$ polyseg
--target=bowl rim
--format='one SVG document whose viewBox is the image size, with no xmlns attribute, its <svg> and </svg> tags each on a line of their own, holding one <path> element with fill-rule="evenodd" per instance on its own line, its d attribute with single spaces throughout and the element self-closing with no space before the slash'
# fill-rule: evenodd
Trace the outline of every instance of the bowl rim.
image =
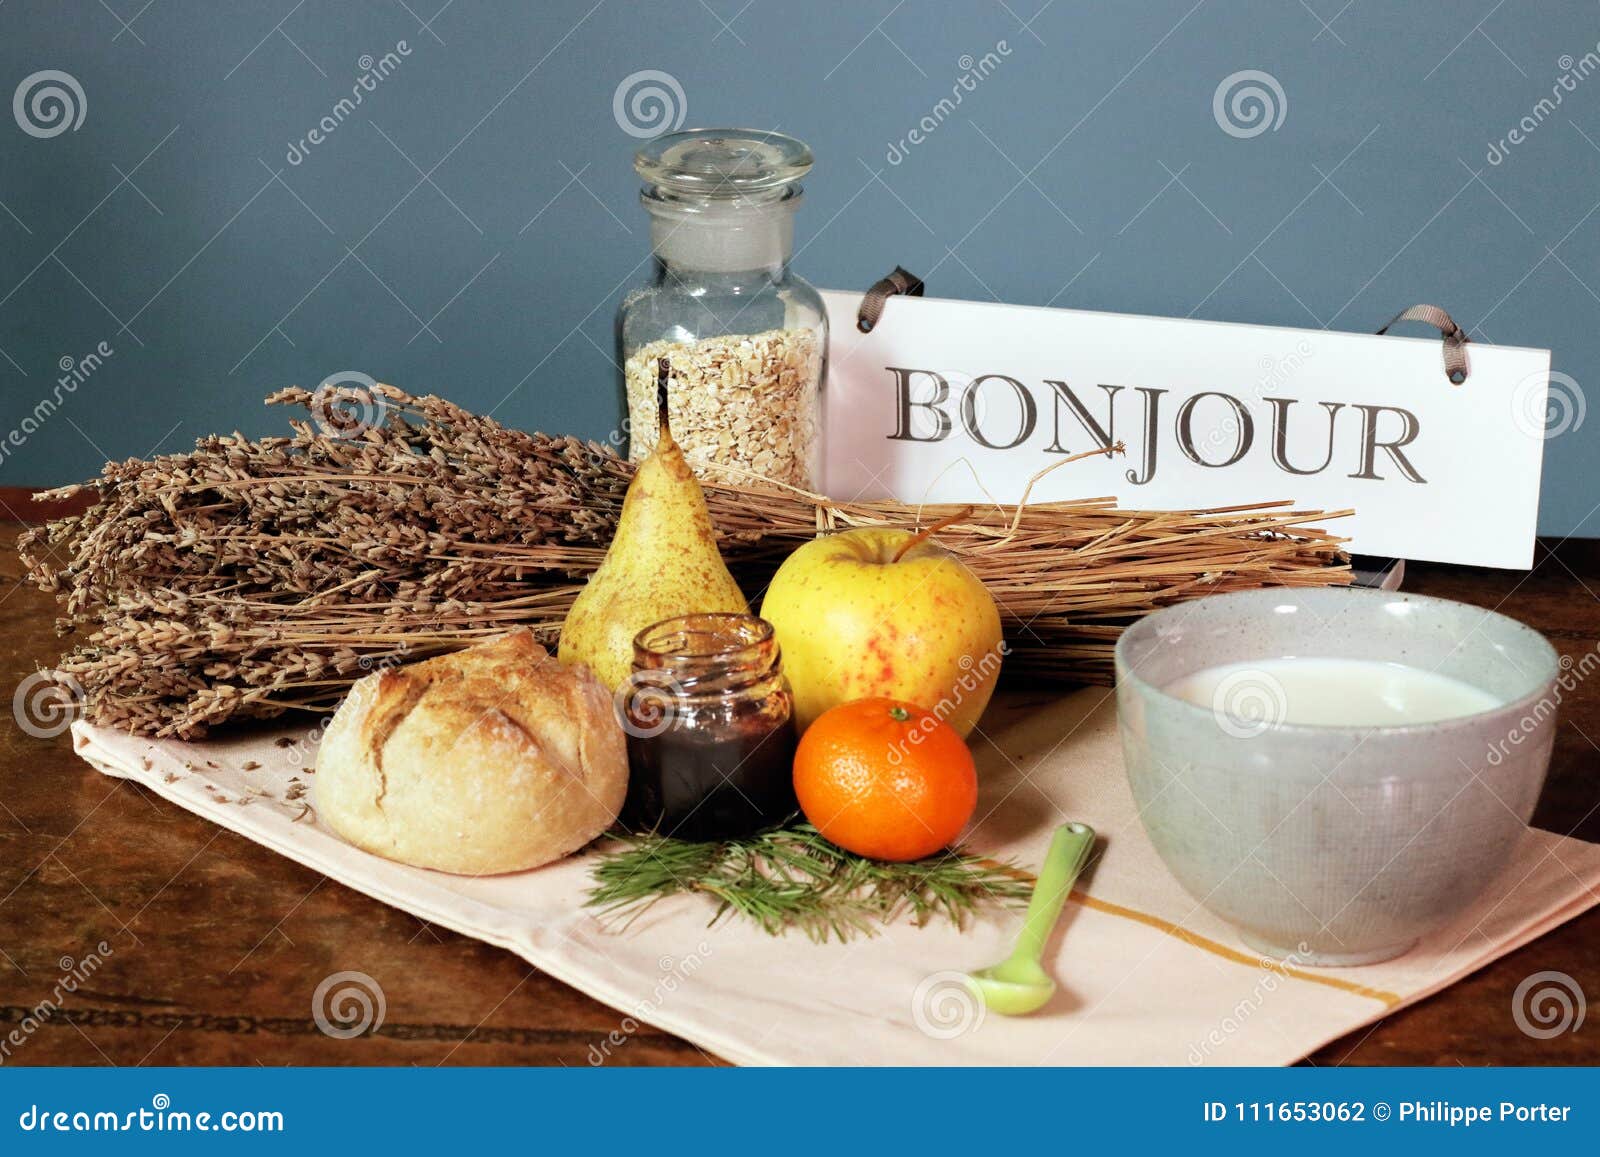
<svg viewBox="0 0 1600 1157">
<path fill-rule="evenodd" d="M 1546 657 L 1546 673 L 1527 694 L 1480 711 L 1433 721 L 1388 725 L 1320 724 L 1281 722 L 1270 723 L 1261 734 L 1301 734 L 1305 736 L 1373 733 L 1388 736 L 1406 736 L 1474 726 L 1489 718 L 1518 716 L 1550 694 L 1565 671 L 1559 653 L 1544 634 L 1513 617 L 1463 601 L 1411 592 L 1347 586 L 1329 587 L 1267 587 L 1220 593 L 1168 606 L 1147 614 L 1121 632 L 1114 647 L 1115 679 L 1119 689 L 1125 680 L 1164 702 L 1213 718 L 1216 710 L 1176 695 L 1139 674 L 1126 655 L 1134 633 L 1159 617 L 1192 608 L 1196 603 L 1221 601 L 1242 602 L 1272 598 L 1295 598 L 1324 591 L 1339 593 L 1339 597 L 1394 600 L 1477 611 L 1533 638 Z"/>
</svg>

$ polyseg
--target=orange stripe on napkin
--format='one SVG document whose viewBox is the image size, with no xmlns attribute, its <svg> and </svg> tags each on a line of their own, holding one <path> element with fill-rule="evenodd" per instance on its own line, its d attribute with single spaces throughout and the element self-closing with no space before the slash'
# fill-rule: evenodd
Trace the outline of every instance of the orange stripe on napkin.
<svg viewBox="0 0 1600 1157">
<path fill-rule="evenodd" d="M 1134 921 L 1163 932 L 1191 945 L 1230 961 L 1377 1000 L 1392 1008 L 1402 1002 L 1399 995 L 1338 977 L 1304 970 L 1287 962 L 1251 955 L 1192 932 L 1175 923 L 1142 911 L 1093 897 L 1080 890 L 1073 890 L 1068 898 L 1086 908 Z M 1025 870 L 985 857 L 975 857 L 984 865 L 1031 884 L 1036 884 L 1036 877 Z"/>
<path fill-rule="evenodd" d="M 1177 924 L 1151 914 L 1098 899 L 1080 891 L 1073 891 L 1068 898 L 1087 908 L 1139 922 L 1228 960 L 1377 1000 L 1389 1007 L 1399 1004 L 1401 999 L 1397 994 L 1337 977 L 1304 970 L 1286 962 L 1253 956 L 1194 933 Z"/>
</svg>

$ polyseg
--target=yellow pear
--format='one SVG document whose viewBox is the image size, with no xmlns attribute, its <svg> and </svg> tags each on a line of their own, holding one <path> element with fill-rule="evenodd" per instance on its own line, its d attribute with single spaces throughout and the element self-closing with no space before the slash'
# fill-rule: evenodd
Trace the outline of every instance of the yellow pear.
<svg viewBox="0 0 1600 1157">
<path fill-rule="evenodd" d="M 667 361 L 663 358 L 658 388 L 660 433 L 655 450 L 640 464 L 628 489 L 614 538 L 603 560 L 573 604 L 563 626 L 557 655 L 562 663 L 585 662 L 608 688 L 614 689 L 628 678 L 633 664 L 633 639 L 638 632 L 661 620 L 685 614 L 713 612 L 748 612 L 747 601 L 720 556 L 702 489 L 682 451 L 670 434 L 667 410 Z"/>
</svg>

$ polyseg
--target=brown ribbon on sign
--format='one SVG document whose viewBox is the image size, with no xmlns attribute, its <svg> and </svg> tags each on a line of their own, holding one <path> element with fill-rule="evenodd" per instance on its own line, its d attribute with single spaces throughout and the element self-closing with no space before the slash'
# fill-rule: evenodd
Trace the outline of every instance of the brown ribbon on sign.
<svg viewBox="0 0 1600 1157">
<path fill-rule="evenodd" d="M 1452 384 L 1459 385 L 1467 380 L 1469 368 L 1465 346 L 1470 339 L 1466 334 L 1444 309 L 1430 304 L 1418 304 L 1403 310 L 1377 331 L 1378 336 L 1386 334 L 1391 327 L 1403 321 L 1419 321 L 1439 329 L 1443 335 L 1443 359 L 1447 378 Z"/>
<path fill-rule="evenodd" d="M 858 329 L 864 333 L 870 333 L 879 321 L 889 298 L 896 295 L 923 296 L 924 284 L 921 279 L 897 265 L 890 273 L 872 285 L 866 292 L 858 312 Z"/>
</svg>

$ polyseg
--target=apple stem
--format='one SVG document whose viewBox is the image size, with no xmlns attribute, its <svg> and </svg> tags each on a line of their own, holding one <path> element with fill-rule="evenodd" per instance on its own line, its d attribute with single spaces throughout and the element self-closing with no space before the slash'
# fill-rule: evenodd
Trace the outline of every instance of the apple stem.
<svg viewBox="0 0 1600 1157">
<path fill-rule="evenodd" d="M 971 504 L 961 510 L 945 517 L 932 524 L 906 541 L 892 557 L 890 563 L 898 563 L 910 549 L 944 529 L 971 516 L 975 509 Z"/>
</svg>

